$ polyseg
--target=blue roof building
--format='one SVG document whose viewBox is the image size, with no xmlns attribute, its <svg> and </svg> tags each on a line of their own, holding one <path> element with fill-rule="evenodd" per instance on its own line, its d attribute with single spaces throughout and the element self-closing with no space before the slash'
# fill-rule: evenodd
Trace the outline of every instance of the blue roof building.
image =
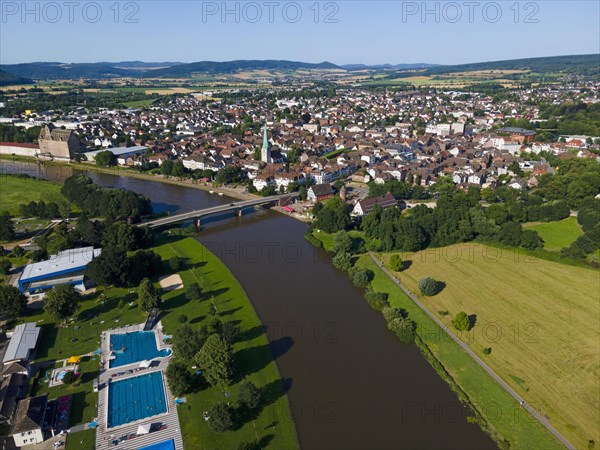
<svg viewBox="0 0 600 450">
<path fill-rule="evenodd" d="M 72 249 L 66 250 L 52 256 L 47 260 L 27 265 L 23 271 L 18 282 L 18 288 L 22 293 L 31 294 L 37 294 L 58 285 L 67 284 L 71 284 L 77 289 L 81 291 L 85 290 L 84 281 L 84 273 L 87 266 L 92 260 L 100 254 L 101 249 L 95 249 L 92 247 L 83 247 L 85 248 Z"/>
</svg>

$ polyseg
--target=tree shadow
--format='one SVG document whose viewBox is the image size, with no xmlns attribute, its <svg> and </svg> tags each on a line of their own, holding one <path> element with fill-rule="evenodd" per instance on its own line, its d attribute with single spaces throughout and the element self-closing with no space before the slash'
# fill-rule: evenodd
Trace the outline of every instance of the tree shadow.
<svg viewBox="0 0 600 450">
<path fill-rule="evenodd" d="M 475 314 L 470 314 L 472 315 L 468 315 L 469 323 L 469 330 L 471 330 L 475 325 L 477 321 L 477 315 Z"/>
<path fill-rule="evenodd" d="M 69 422 L 70 426 L 73 426 L 82 422 L 83 422 L 84 416 L 83 418 L 85 407 L 89 405 L 87 405 L 85 391 L 82 391 L 71 394 L 71 405 Z"/>
<path fill-rule="evenodd" d="M 197 316 L 189 321 L 189 324 L 201 323 L 205 318 L 207 316 Z"/>
<path fill-rule="evenodd" d="M 404 271 L 408 269 L 412 266 L 413 262 L 412 260 L 404 260 L 402 263 L 401 271 Z"/>
<path fill-rule="evenodd" d="M 256 326 L 241 332 L 237 340 L 239 342 L 251 340 L 263 335 L 265 331 L 265 327 L 261 325 L 262 326 Z"/>
<path fill-rule="evenodd" d="M 41 339 L 39 339 L 40 344 L 36 352 L 36 358 L 43 358 L 47 357 L 49 353 L 49 349 L 53 348 L 56 342 L 57 337 L 58 333 L 58 328 L 53 324 L 45 324 L 41 326 Z"/>
<path fill-rule="evenodd" d="M 181 307 L 187 304 L 190 300 L 186 296 L 184 291 L 174 297 L 162 302 L 161 307 L 164 311 L 171 311 Z"/>
<path fill-rule="evenodd" d="M 229 289 L 230 288 L 226 287 L 224 288 L 214 289 L 210 291 L 208 291 L 202 292 L 202 300 L 209 300 L 214 297 L 217 297 L 223 294 L 229 290 Z"/>
<path fill-rule="evenodd" d="M 241 371 L 245 376 L 260 371 L 269 364 L 270 364 L 273 359 L 276 359 L 286 353 L 293 346 L 293 341 L 290 337 L 285 337 L 266 345 L 261 345 L 249 348 L 241 349 L 236 352 L 234 356 L 236 362 Z"/>
<path fill-rule="evenodd" d="M 227 316 L 232 315 L 236 312 L 244 308 L 241 306 L 237 307 L 232 309 L 220 312 L 219 313 L 220 316 Z"/>
</svg>

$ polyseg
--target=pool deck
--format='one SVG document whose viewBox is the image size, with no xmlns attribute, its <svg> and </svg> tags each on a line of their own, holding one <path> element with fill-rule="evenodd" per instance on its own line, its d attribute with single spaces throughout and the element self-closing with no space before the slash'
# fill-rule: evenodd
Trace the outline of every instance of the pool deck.
<svg viewBox="0 0 600 450">
<path fill-rule="evenodd" d="M 176 450 L 183 450 L 183 444 L 175 399 L 168 388 L 164 373 L 170 361 L 170 357 L 155 358 L 153 366 L 136 372 L 140 365 L 139 361 L 126 365 L 110 368 L 108 358 L 110 354 L 110 334 L 143 331 L 143 323 L 106 331 L 102 335 L 102 349 L 99 384 L 103 388 L 99 391 L 98 402 L 98 426 L 96 430 L 96 441 L 95 450 L 133 450 L 155 444 L 163 441 L 173 439 Z M 155 372 L 162 372 L 168 412 L 115 427 L 107 428 L 108 384 L 141 375 L 149 374 Z M 137 436 L 131 440 L 124 441 L 116 445 L 111 444 L 113 440 L 127 435 L 136 433 L 140 424 L 158 424 L 166 425 L 166 429 Z M 163 343 L 162 325 L 160 321 L 154 329 L 156 338 L 157 350 L 170 349 L 171 346 Z M 135 370 L 129 374 L 128 370 Z"/>
</svg>

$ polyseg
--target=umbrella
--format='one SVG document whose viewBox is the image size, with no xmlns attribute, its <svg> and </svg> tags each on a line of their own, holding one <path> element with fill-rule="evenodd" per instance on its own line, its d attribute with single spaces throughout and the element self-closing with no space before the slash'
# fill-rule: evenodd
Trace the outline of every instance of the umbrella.
<svg viewBox="0 0 600 450">
<path fill-rule="evenodd" d="M 66 361 L 69 363 L 79 363 L 81 358 L 78 356 L 72 356 Z"/>
<path fill-rule="evenodd" d="M 142 424 L 144 425 L 139 425 L 137 432 L 138 435 L 147 434 L 151 431 L 150 430 L 151 425 L 149 424 Z"/>
<path fill-rule="evenodd" d="M 151 366 L 150 365 L 152 361 L 150 360 L 145 360 L 140 363 L 139 367 L 143 368 L 147 368 Z"/>
</svg>

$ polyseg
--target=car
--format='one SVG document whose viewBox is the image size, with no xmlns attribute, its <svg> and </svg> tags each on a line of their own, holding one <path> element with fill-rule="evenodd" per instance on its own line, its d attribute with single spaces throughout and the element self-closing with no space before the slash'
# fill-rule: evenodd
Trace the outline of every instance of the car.
<svg viewBox="0 0 600 450">
<path fill-rule="evenodd" d="M 236 204 L 236 202 L 231 202 L 229 206 L 235 206 Z"/>
</svg>

